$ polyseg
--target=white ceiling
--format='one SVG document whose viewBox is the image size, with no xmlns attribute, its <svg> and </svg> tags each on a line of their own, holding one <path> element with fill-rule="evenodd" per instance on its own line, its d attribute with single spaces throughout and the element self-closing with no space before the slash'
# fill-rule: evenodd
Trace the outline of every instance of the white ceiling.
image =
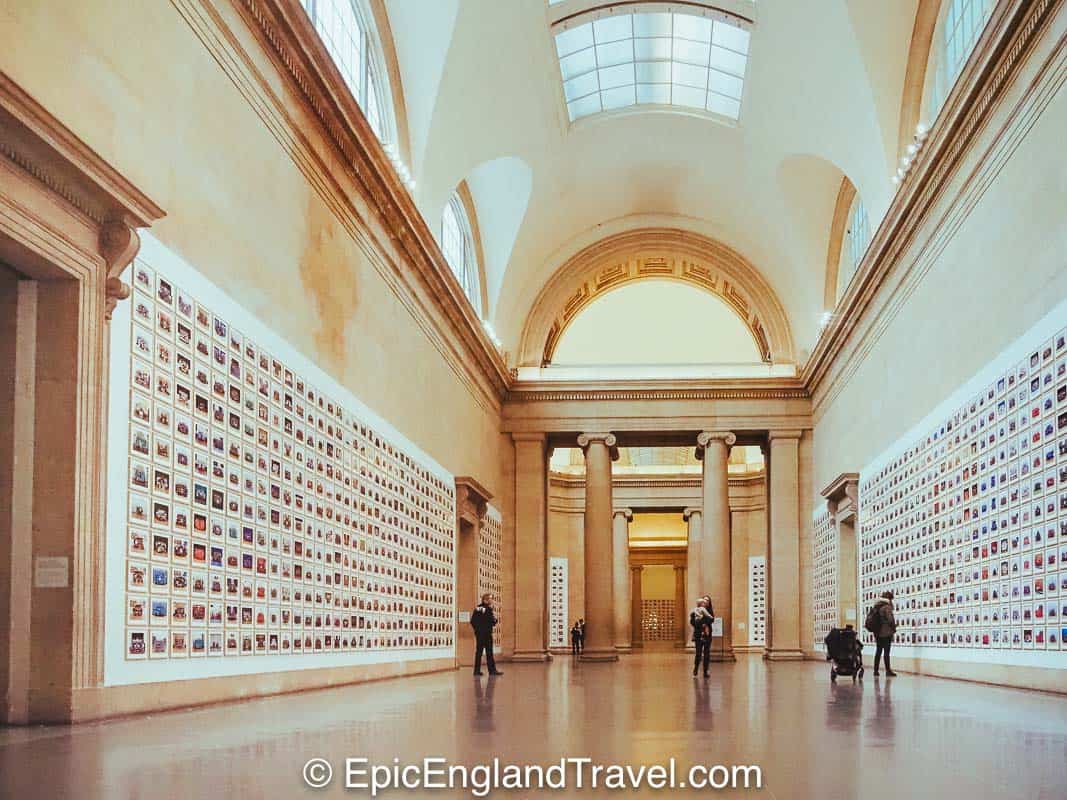
<svg viewBox="0 0 1067 800">
<path fill-rule="evenodd" d="M 842 173 L 856 185 L 876 227 L 890 201 L 905 66 L 917 0 L 762 0 L 744 5 L 754 19 L 740 122 L 735 126 L 701 116 L 637 110 L 568 122 L 549 18 L 595 2 L 568 0 L 550 11 L 546 0 L 385 0 L 400 64 L 411 143 L 416 202 L 433 230 L 439 231 L 441 212 L 455 186 L 465 178 L 470 182 L 486 252 L 490 319 L 506 349 L 514 352 L 531 303 L 550 275 L 577 250 L 605 236 L 634 228 L 664 224 L 708 235 L 732 247 L 762 271 L 787 311 L 802 361 L 813 347 L 821 314 L 826 251 L 833 208 Z"/>
</svg>

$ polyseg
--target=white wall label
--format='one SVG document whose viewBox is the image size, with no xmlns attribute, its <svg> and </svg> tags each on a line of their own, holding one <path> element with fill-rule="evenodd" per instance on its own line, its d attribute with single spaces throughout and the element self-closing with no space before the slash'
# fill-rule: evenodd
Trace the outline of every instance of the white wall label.
<svg viewBox="0 0 1067 800">
<path fill-rule="evenodd" d="M 458 614 L 458 621 L 462 623 L 469 623 L 471 619 L 471 611 L 459 611 Z"/>
<path fill-rule="evenodd" d="M 723 624 L 721 616 L 714 619 L 712 626 L 712 637 L 723 637 Z"/>
<path fill-rule="evenodd" d="M 67 588 L 69 584 L 69 559 L 65 557 L 51 557 L 37 556 L 35 560 L 34 577 L 34 588 Z"/>
</svg>

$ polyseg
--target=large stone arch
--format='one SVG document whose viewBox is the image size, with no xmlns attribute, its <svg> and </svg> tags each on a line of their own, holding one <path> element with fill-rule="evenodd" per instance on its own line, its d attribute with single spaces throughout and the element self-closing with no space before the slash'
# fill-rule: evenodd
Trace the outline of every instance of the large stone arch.
<svg viewBox="0 0 1067 800">
<path fill-rule="evenodd" d="M 675 228 L 645 228 L 614 235 L 588 246 L 567 260 L 542 288 L 526 320 L 520 342 L 518 366 L 544 366 L 551 362 L 555 347 L 565 329 L 591 302 L 611 290 L 635 281 L 651 279 L 680 281 L 707 291 L 722 299 L 747 326 L 767 363 L 796 363 L 792 333 L 784 309 L 770 286 L 755 267 L 734 250 L 705 236 Z"/>
</svg>

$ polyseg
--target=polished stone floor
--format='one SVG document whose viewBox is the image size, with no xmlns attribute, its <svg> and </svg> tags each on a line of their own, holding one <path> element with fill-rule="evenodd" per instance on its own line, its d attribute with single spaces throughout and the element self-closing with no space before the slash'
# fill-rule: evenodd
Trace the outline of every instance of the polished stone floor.
<svg viewBox="0 0 1067 800">
<path fill-rule="evenodd" d="M 893 798 L 1029 798 L 1057 800 L 1067 797 L 1067 697 L 910 675 L 830 684 L 826 668 L 812 662 L 767 664 L 750 655 L 732 665 L 714 665 L 711 679 L 691 679 L 681 654 L 649 652 L 612 665 L 574 663 L 561 656 L 550 666 L 508 664 L 503 678 L 474 680 L 466 671 L 425 676 L 67 728 L 0 729 L 0 798 L 267 798 L 369 796 L 365 790 L 343 790 L 343 761 L 346 756 L 364 756 L 387 765 L 436 755 L 468 766 L 498 757 L 507 762 L 551 764 L 564 756 L 587 756 L 600 763 L 649 764 L 676 758 L 680 774 L 692 764 L 755 764 L 763 769 L 762 791 L 542 791 L 493 793 L 505 797 L 663 796 L 754 795 L 777 798 Z M 306 789 L 301 778 L 302 766 L 315 755 L 338 764 L 334 782 L 325 790 Z M 470 797 L 462 790 L 386 792 L 388 797 Z"/>
</svg>

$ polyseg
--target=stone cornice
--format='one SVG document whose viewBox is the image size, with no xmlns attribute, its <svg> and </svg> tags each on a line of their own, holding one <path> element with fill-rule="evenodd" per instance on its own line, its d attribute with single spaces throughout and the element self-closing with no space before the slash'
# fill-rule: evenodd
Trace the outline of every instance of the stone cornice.
<svg viewBox="0 0 1067 800">
<path fill-rule="evenodd" d="M 795 379 L 718 380 L 651 380 L 619 381 L 606 384 L 602 381 L 578 381 L 556 382 L 534 381 L 513 383 L 507 397 L 508 402 L 691 400 L 758 400 L 807 399 L 809 395 L 803 384 Z"/>
<path fill-rule="evenodd" d="M 954 178 L 965 155 L 980 137 L 1009 84 L 1062 0 L 1000 0 L 967 66 L 957 81 L 906 180 L 894 197 L 835 313 L 802 371 L 802 381 L 813 397 L 831 394 L 821 385 L 827 381 L 837 383 L 844 372 L 850 374 L 855 362 L 866 354 L 856 347 L 845 355 L 845 349 L 855 336 L 869 335 L 878 318 L 895 313 L 897 296 L 908 294 L 922 274 L 907 275 L 911 265 L 902 265 L 904 255 L 932 220 L 933 211 L 948 183 Z M 967 206 L 980 189 L 974 182 L 952 200 L 952 209 Z M 894 291 L 887 297 L 878 293 L 893 277 Z M 1010 137 L 998 135 L 996 144 L 1003 147 Z M 833 397 L 816 398 L 817 406 Z M 862 318 L 865 330 L 860 332 Z"/>
<path fill-rule="evenodd" d="M 402 299 L 423 326 L 435 332 L 437 346 L 456 370 L 466 374 L 498 404 L 505 394 L 510 378 L 507 366 L 470 305 L 425 222 L 310 23 L 299 3 L 276 0 L 171 0 L 270 129 L 346 228 L 375 240 L 381 254 L 399 253 L 398 261 L 387 255 L 371 259 L 393 290 L 410 295 Z M 279 81 L 261 70 L 262 59 L 248 52 L 229 23 L 227 5 L 238 15 L 284 82 L 289 96 L 304 108 L 305 116 L 319 123 L 312 131 L 287 112 L 284 100 L 273 91 Z M 344 195 L 354 190 L 386 234 L 388 241 L 358 213 L 351 198 Z M 324 144 L 346 165 L 342 175 L 314 150 Z"/>
</svg>

